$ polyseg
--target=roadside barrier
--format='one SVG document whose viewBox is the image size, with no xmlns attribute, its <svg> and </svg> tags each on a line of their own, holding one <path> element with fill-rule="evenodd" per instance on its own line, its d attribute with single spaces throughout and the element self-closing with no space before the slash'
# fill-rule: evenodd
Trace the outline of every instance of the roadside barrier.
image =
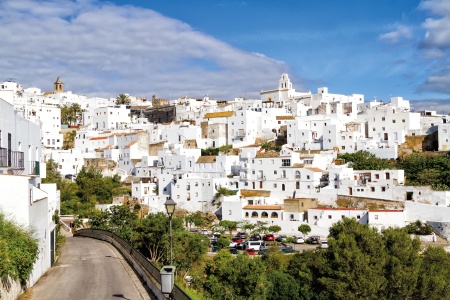
<svg viewBox="0 0 450 300">
<path fill-rule="evenodd" d="M 153 262 L 148 259 L 120 237 L 110 231 L 93 229 L 86 228 L 88 229 L 80 229 L 75 232 L 74 236 L 87 237 L 105 241 L 110 243 L 117 248 L 127 261 L 131 264 L 147 285 L 153 292 L 159 300 L 164 300 L 169 299 L 161 291 L 161 283 L 160 268 Z M 179 300 L 191 300 L 191 298 L 175 283 L 172 294 L 172 299 Z"/>
</svg>

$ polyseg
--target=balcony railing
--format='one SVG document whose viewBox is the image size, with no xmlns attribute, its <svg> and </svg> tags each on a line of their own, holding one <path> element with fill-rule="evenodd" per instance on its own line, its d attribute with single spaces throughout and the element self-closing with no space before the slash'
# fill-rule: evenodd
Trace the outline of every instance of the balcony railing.
<svg viewBox="0 0 450 300">
<path fill-rule="evenodd" d="M 16 151 L 12 151 L 5 148 L 0 148 L 0 167 L 7 167 L 19 169 L 24 169 L 24 152 Z"/>
</svg>

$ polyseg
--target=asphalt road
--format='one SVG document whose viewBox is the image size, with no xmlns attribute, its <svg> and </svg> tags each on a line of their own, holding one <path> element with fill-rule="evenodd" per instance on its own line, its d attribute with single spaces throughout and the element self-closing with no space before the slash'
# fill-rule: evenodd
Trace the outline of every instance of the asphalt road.
<svg viewBox="0 0 450 300">
<path fill-rule="evenodd" d="M 65 245 L 62 249 L 62 253 L 56 264 L 44 275 L 30 291 L 30 299 L 37 300 L 72 300 L 123 299 L 157 299 L 154 295 L 149 295 L 127 263 L 114 247 L 108 243 L 89 238 L 75 237 L 67 237 Z"/>
</svg>

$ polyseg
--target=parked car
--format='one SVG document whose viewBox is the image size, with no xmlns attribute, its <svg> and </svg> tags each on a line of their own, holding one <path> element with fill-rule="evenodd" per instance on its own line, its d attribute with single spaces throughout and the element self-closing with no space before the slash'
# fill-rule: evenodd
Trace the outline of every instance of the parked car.
<svg viewBox="0 0 450 300">
<path fill-rule="evenodd" d="M 209 238 L 211 245 L 215 245 L 217 241 L 217 238 L 213 235 L 208 235 L 207 237 Z"/>
<path fill-rule="evenodd" d="M 287 237 L 288 236 L 283 235 L 279 235 L 275 240 L 278 242 L 285 242 Z"/>
<path fill-rule="evenodd" d="M 245 250 L 245 241 L 244 241 L 240 243 L 237 243 L 236 248 L 237 249 L 241 250 Z"/>
<path fill-rule="evenodd" d="M 232 238 L 232 239 L 229 246 L 231 248 L 236 248 L 236 247 L 238 243 L 242 243 L 243 241 L 243 239 L 239 237 L 234 237 L 236 238 Z"/>
<path fill-rule="evenodd" d="M 238 254 L 238 252 L 236 248 L 231 248 L 229 249 L 231 254 Z"/>
<path fill-rule="evenodd" d="M 295 250 L 290 246 L 286 246 L 281 248 L 280 247 L 280 252 L 285 253 L 295 253 L 299 251 Z"/>
<path fill-rule="evenodd" d="M 267 255 L 268 253 L 268 248 L 260 248 L 258 252 L 259 255 Z"/>
<path fill-rule="evenodd" d="M 305 243 L 305 241 L 303 237 L 298 237 L 294 236 L 294 243 L 297 244 L 301 244 Z"/>
<path fill-rule="evenodd" d="M 254 255 L 256 252 L 256 250 L 252 248 L 248 248 L 250 249 L 247 249 L 247 254 L 250 255 Z"/>
<path fill-rule="evenodd" d="M 312 237 L 308 237 L 306 240 L 306 243 L 311 244 L 319 244 L 320 242 L 320 237 L 316 236 L 311 236 Z"/>
<path fill-rule="evenodd" d="M 250 237 L 250 241 L 257 241 L 261 240 L 261 236 L 257 234 L 255 234 Z"/>
<path fill-rule="evenodd" d="M 264 236 L 264 240 L 267 241 L 274 241 L 275 239 L 274 235 L 272 234 L 268 234 Z"/>
<path fill-rule="evenodd" d="M 322 241 L 320 245 L 316 247 L 318 248 L 316 249 L 326 249 L 328 248 L 328 244 L 327 241 Z"/>
<path fill-rule="evenodd" d="M 236 235 L 236 237 L 241 237 L 239 238 L 246 239 L 247 237 L 247 235 L 243 232 L 238 232 Z"/>
<path fill-rule="evenodd" d="M 245 244 L 245 249 L 254 249 L 255 251 L 259 251 L 261 247 L 264 247 L 265 245 L 266 244 L 262 241 L 246 241 Z"/>
</svg>

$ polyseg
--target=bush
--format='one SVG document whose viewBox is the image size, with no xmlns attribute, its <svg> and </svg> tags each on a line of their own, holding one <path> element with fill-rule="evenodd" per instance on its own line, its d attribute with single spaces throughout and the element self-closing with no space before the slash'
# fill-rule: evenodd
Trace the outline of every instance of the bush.
<svg viewBox="0 0 450 300">
<path fill-rule="evenodd" d="M 38 255 L 38 241 L 32 237 L 32 232 L 6 219 L 4 215 L 0 213 L 0 278 L 2 281 L 6 281 L 10 278 L 15 280 L 19 280 L 22 285 L 26 284 L 27 280 L 33 269 L 33 267 Z"/>
</svg>

